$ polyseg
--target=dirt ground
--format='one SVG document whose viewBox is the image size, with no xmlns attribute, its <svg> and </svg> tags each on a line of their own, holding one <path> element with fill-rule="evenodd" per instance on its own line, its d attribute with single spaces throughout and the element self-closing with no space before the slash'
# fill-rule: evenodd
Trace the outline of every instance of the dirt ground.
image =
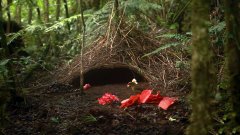
<svg viewBox="0 0 240 135">
<path fill-rule="evenodd" d="M 115 103 L 117 104 L 103 106 L 98 104 L 97 99 L 101 97 L 104 93 L 109 92 L 118 96 L 122 100 L 128 98 L 131 94 L 135 94 L 130 89 L 126 87 L 126 84 L 117 84 L 98 86 L 90 88 L 85 95 L 81 96 L 78 91 L 66 85 L 55 84 L 45 89 L 36 90 L 27 94 L 25 103 L 14 105 L 8 108 L 9 114 L 9 119 L 10 123 L 4 132 L 8 135 L 44 135 L 42 134 L 51 135 L 183 135 L 188 123 L 189 108 L 186 102 L 186 92 L 176 90 L 170 92 L 164 91 L 161 95 L 174 96 L 179 97 L 179 100 L 166 111 L 152 104 L 135 105 L 126 109 L 119 108 L 120 103 Z M 146 84 L 142 84 L 144 89 L 151 88 Z"/>
</svg>

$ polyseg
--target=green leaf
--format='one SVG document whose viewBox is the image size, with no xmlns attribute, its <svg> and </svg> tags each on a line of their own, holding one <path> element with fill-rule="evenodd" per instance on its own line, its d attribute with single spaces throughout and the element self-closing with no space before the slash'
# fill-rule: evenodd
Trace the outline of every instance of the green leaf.
<svg viewBox="0 0 240 135">
<path fill-rule="evenodd" d="M 168 48 L 180 45 L 181 45 L 183 44 L 176 42 L 178 43 L 170 43 L 160 47 L 152 52 L 149 53 L 144 55 L 144 56 L 141 57 L 145 57 L 158 53 L 163 50 Z"/>
<path fill-rule="evenodd" d="M 55 123 L 59 123 L 60 121 L 59 117 L 51 117 L 50 120 Z"/>
<path fill-rule="evenodd" d="M 209 32 L 212 33 L 217 33 L 223 31 L 225 29 L 226 25 L 225 21 L 219 23 L 218 24 L 213 26 L 209 28 Z"/>
<path fill-rule="evenodd" d="M 11 60 L 9 59 L 4 59 L 6 60 L 1 60 L 0 62 L 0 66 L 4 66 Z"/>
<path fill-rule="evenodd" d="M 88 115 L 84 117 L 83 116 L 83 121 L 86 123 L 90 123 L 98 121 L 97 120 L 97 118 L 90 114 L 91 115 Z"/>
</svg>

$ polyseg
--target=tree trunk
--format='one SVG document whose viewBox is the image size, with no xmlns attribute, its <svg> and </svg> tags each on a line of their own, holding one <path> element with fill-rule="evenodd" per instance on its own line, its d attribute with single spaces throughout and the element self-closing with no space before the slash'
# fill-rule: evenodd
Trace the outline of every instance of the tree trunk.
<svg viewBox="0 0 240 135">
<path fill-rule="evenodd" d="M 119 11 L 118 7 L 119 9 L 119 4 L 118 0 L 115 0 L 114 3 L 114 7 L 115 13 L 116 23 L 120 22 L 119 21 Z"/>
<path fill-rule="evenodd" d="M 6 33 L 10 33 L 11 29 L 11 15 L 10 8 L 11 0 L 7 0 L 7 9 L 6 7 L 7 11 L 7 16 L 8 20 Z"/>
<path fill-rule="evenodd" d="M 82 25 L 83 26 L 82 29 L 83 29 L 82 34 L 82 38 L 81 51 L 80 53 L 81 57 L 80 55 L 81 60 L 79 61 L 81 61 L 80 72 L 80 93 L 83 94 L 84 77 L 83 72 L 83 49 L 85 45 L 85 28 L 86 30 L 85 22 L 83 14 L 83 7 L 82 3 L 83 4 L 82 0 L 80 0 L 81 15 L 81 19 Z"/>
<path fill-rule="evenodd" d="M 32 14 L 33 16 L 32 12 L 33 13 L 32 9 L 33 11 L 32 5 L 29 5 L 28 10 L 28 24 L 31 24 L 32 22 Z"/>
<path fill-rule="evenodd" d="M 81 14 L 81 0 L 76 0 L 76 14 Z"/>
<path fill-rule="evenodd" d="M 236 115 L 235 119 L 236 125 L 240 125 L 240 17 L 239 19 L 240 13 L 240 4 L 239 0 L 226 0 L 224 1 L 225 7 L 225 15 L 227 34 L 227 38 L 225 48 L 226 60 L 228 71 L 229 80 L 230 84 L 229 85 L 229 89 L 231 92 L 231 99 L 233 107 L 233 110 Z"/>
<path fill-rule="evenodd" d="M 15 19 L 18 24 L 21 24 L 21 17 L 22 5 L 21 4 L 17 4 L 16 6 L 15 13 Z"/>
<path fill-rule="evenodd" d="M 211 127 L 210 104 L 213 88 L 212 82 L 213 80 L 213 73 L 214 71 L 212 61 L 213 52 L 212 51 L 209 40 L 208 31 L 209 14 L 210 8 L 210 0 L 193 0 L 192 5 L 192 31 L 193 35 L 192 42 L 193 40 L 192 57 L 192 69 L 191 73 L 192 81 L 192 91 L 191 96 L 192 102 L 191 100 L 192 112 L 190 119 L 191 123 L 187 130 L 187 135 L 207 135 L 210 128 Z"/>
<path fill-rule="evenodd" d="M 65 12 L 65 17 L 68 18 L 69 18 L 69 14 L 68 7 L 67 0 L 63 0 L 64 4 Z"/>
<path fill-rule="evenodd" d="M 118 27 L 122 24 L 118 24 L 122 22 L 120 22 L 120 18 L 119 14 L 120 16 L 119 11 L 119 2 L 120 1 L 116 0 L 114 2 L 114 7 L 115 17 L 114 15 L 115 19 L 115 29 L 117 33 L 117 36 L 121 35 L 120 34 L 120 29 Z M 111 47 L 112 49 L 112 46 Z"/>
<path fill-rule="evenodd" d="M 76 4 L 79 5 L 75 7 L 77 7 L 76 12 L 77 14 L 81 14 L 81 0 L 76 0 Z M 82 24 L 80 18 L 78 18 L 77 23 L 77 31 L 79 31 L 80 32 L 82 28 L 81 29 Z"/>
<path fill-rule="evenodd" d="M 65 12 L 65 17 L 68 18 L 69 18 L 69 14 L 68 7 L 67 0 L 63 0 L 64 4 Z M 68 22 L 67 25 L 69 32 L 70 30 L 70 26 Z"/>
<path fill-rule="evenodd" d="M 56 3 L 57 7 L 56 5 L 56 21 L 58 21 L 60 16 L 61 2 L 61 0 L 57 0 Z"/>
<path fill-rule="evenodd" d="M 36 4 L 37 17 L 38 21 L 41 22 L 41 12 L 39 6 Z"/>
<path fill-rule="evenodd" d="M 49 23 L 49 0 L 43 0 L 43 4 L 44 14 L 44 19 L 45 23 Z"/>
</svg>

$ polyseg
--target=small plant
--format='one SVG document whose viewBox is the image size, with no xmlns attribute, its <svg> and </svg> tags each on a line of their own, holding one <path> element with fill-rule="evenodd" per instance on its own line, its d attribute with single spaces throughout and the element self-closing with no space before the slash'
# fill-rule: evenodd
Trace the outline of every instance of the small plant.
<svg viewBox="0 0 240 135">
<path fill-rule="evenodd" d="M 95 117 L 91 114 L 88 115 L 82 118 L 83 122 L 86 123 L 90 123 L 97 122 L 97 118 Z"/>
</svg>

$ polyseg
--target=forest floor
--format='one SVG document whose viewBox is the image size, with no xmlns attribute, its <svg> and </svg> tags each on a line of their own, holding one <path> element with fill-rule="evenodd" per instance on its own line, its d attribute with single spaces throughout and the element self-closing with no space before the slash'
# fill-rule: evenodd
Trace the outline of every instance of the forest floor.
<svg viewBox="0 0 240 135">
<path fill-rule="evenodd" d="M 171 92 L 161 92 L 161 95 L 172 96 L 176 96 L 180 99 L 170 107 L 167 111 L 157 107 L 157 105 L 149 104 L 135 105 L 125 109 L 119 108 L 120 104 L 106 105 L 105 106 L 98 104 L 97 99 L 107 92 L 111 93 L 117 96 L 122 100 L 127 98 L 134 93 L 130 89 L 126 87 L 126 84 L 115 84 L 92 87 L 88 90 L 87 90 L 85 95 L 81 96 L 78 91 L 71 88 L 65 85 L 55 84 L 50 87 L 33 91 L 27 94 L 25 103 L 14 105 L 8 108 L 10 123 L 4 132 L 8 135 L 23 135 L 27 134 L 32 135 L 44 134 L 49 135 L 53 134 L 56 135 L 128 135 L 183 135 L 188 123 L 189 108 L 186 102 L 186 98 L 187 92 L 180 91 L 176 90 Z"/>
</svg>

